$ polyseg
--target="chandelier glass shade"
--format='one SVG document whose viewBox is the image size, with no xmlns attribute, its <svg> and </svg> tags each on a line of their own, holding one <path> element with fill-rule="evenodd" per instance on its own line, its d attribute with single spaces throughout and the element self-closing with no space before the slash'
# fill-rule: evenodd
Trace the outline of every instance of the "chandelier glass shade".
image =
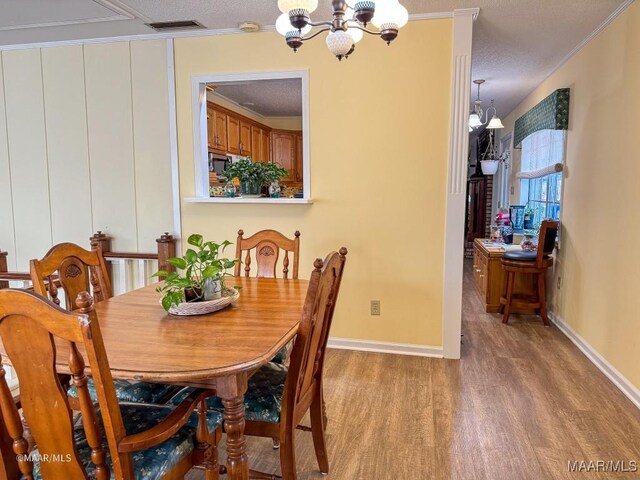
<svg viewBox="0 0 640 480">
<path fill-rule="evenodd" d="M 399 29 L 407 24 L 409 17 L 407 9 L 396 0 L 357 1 L 351 6 L 344 0 L 332 0 L 333 19 L 327 21 L 311 22 L 310 14 L 318 7 L 318 0 L 278 0 L 278 6 L 283 13 L 276 21 L 276 30 L 285 37 L 287 45 L 296 52 L 306 40 L 310 40 L 322 33 L 327 32 L 326 43 L 329 50 L 340 60 L 347 58 L 355 51 L 355 45 L 363 38 L 364 33 L 379 36 L 388 44 L 397 38 Z M 377 28 L 372 30 L 369 24 Z M 315 26 L 316 30 L 312 32 Z"/>
<path fill-rule="evenodd" d="M 470 132 L 482 126 L 486 125 L 486 129 L 498 129 L 505 128 L 500 119 L 497 115 L 497 111 L 494 105 L 494 100 L 491 100 L 491 105 L 485 112 L 482 107 L 482 102 L 480 99 L 480 87 L 486 80 L 474 80 L 474 82 L 477 86 L 478 92 L 477 100 L 475 101 L 473 109 L 469 116 L 469 124 Z"/>
</svg>

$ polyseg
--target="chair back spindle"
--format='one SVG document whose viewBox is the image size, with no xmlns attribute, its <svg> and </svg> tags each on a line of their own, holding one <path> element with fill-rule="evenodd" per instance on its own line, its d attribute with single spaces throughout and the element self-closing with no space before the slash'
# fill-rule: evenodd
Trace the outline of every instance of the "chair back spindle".
<svg viewBox="0 0 640 480">
<path fill-rule="evenodd" d="M 247 251 L 244 260 L 244 275 L 248 278 L 251 274 L 252 259 L 251 252 L 255 250 L 256 276 L 264 278 L 276 278 L 278 261 L 280 257 L 280 250 L 285 251 L 282 263 L 282 278 L 289 278 L 290 270 L 290 251 L 293 256 L 293 266 L 292 279 L 298 279 L 299 245 L 300 232 L 296 231 L 292 240 L 274 230 L 263 230 L 245 239 L 243 230 L 239 230 L 236 246 L 236 258 L 242 258 L 242 252 Z M 241 270 L 240 264 L 236 264 L 234 275 L 240 276 Z"/>
</svg>

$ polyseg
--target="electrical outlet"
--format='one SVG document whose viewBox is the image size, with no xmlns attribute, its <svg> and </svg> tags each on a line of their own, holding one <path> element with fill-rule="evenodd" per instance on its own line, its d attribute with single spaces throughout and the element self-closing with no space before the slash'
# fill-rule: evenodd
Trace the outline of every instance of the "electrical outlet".
<svg viewBox="0 0 640 480">
<path fill-rule="evenodd" d="M 381 314 L 380 311 L 380 301 L 378 300 L 371 300 L 371 315 L 375 315 L 378 316 Z"/>
<path fill-rule="evenodd" d="M 557 288 L 558 290 L 561 289 L 561 277 L 559 277 L 561 276 L 557 277 Z"/>
</svg>

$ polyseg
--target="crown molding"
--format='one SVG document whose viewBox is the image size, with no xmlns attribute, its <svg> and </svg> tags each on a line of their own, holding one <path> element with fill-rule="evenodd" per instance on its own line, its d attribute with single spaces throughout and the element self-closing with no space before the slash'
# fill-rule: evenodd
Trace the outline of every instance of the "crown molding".
<svg viewBox="0 0 640 480">
<path fill-rule="evenodd" d="M 409 21 L 413 21 L 432 20 L 440 19 L 453 18 L 453 11 L 447 11 L 445 12 L 435 12 L 431 13 L 413 14 L 409 15 Z"/>
<path fill-rule="evenodd" d="M 453 15 L 456 16 L 467 15 L 471 15 L 474 22 L 475 21 L 479 18 L 480 8 L 474 7 L 476 8 L 470 8 L 456 9 L 453 11 Z"/>
</svg>

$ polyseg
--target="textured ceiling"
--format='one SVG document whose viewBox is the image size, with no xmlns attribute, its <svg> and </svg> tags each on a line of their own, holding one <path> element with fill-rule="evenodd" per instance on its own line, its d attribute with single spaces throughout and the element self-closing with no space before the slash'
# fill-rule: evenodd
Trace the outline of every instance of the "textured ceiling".
<svg viewBox="0 0 640 480">
<path fill-rule="evenodd" d="M 529 93 L 578 45 L 624 2 L 624 0 L 401 0 L 411 14 L 450 12 L 457 8 L 480 7 L 480 15 L 475 25 L 474 38 L 473 79 L 484 78 L 487 82 L 482 89 L 482 98 L 486 106 L 493 97 L 500 116 L 505 116 Z M 235 28 L 242 21 L 254 21 L 261 25 L 272 25 L 279 13 L 276 0 L 13 0 L 0 0 L 0 45 L 153 33 L 145 22 L 194 19 L 210 29 Z M 319 0 L 320 6 L 313 18 L 328 18 L 330 0 Z M 105 21 L 114 16 L 120 19 Z M 34 24 L 44 25 L 36 28 Z"/>
<path fill-rule="evenodd" d="M 276 80 L 258 80 L 241 82 L 217 83 L 215 93 L 232 101 L 264 117 L 297 117 L 302 116 L 302 84 L 300 79 L 278 79 Z"/>
</svg>

